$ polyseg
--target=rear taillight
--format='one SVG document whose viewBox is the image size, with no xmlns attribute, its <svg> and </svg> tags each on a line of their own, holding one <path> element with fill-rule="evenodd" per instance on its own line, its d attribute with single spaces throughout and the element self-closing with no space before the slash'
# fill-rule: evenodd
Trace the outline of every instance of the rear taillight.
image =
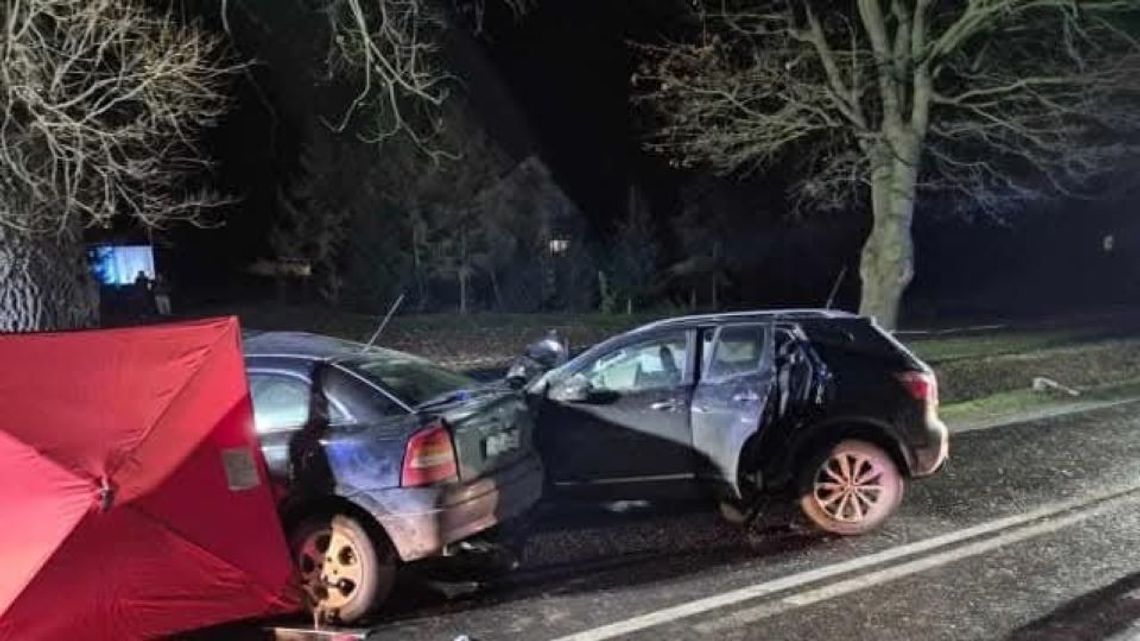
<svg viewBox="0 0 1140 641">
<path fill-rule="evenodd" d="M 401 485 L 405 487 L 424 486 L 457 478 L 457 465 L 455 452 L 450 433 L 442 423 L 435 423 L 414 434 L 407 443 L 401 477 Z"/>
<path fill-rule="evenodd" d="M 938 390 L 936 377 L 932 372 L 918 371 L 909 371 L 898 374 L 898 378 L 908 392 L 911 397 L 918 401 L 923 402 L 930 407 L 935 409 L 938 405 Z"/>
</svg>

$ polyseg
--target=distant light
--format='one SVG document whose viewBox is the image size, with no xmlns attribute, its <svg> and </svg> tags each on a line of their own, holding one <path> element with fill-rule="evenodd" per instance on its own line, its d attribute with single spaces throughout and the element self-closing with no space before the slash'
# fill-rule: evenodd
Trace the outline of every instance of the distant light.
<svg viewBox="0 0 1140 641">
<path fill-rule="evenodd" d="M 549 250 L 552 255 L 560 255 L 566 253 L 570 245 L 570 239 L 551 239 L 548 246 Z"/>
<path fill-rule="evenodd" d="M 140 272 L 153 281 L 156 274 L 152 247 L 148 245 L 117 245 L 101 244 L 92 246 L 88 250 L 90 268 L 97 281 L 101 284 L 111 286 L 124 286 L 134 284 Z"/>
<path fill-rule="evenodd" d="M 1108 234 L 1103 237 L 1102 244 L 1103 251 L 1107 253 L 1114 250 L 1115 243 L 1115 239 L 1112 234 Z"/>
</svg>

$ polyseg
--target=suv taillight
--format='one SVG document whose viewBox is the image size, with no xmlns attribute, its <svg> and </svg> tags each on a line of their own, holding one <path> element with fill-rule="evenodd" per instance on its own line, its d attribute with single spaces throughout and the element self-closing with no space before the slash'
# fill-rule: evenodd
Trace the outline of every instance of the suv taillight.
<svg viewBox="0 0 1140 641">
<path fill-rule="evenodd" d="M 450 433 L 442 422 L 434 423 L 411 436 L 407 444 L 402 470 L 401 485 L 405 487 L 424 486 L 443 481 L 454 480 L 457 476 L 457 464 L 455 452 Z"/>
<path fill-rule="evenodd" d="M 906 371 L 898 374 L 898 379 L 906 389 L 911 397 L 918 401 L 925 403 L 929 408 L 938 408 L 938 389 L 936 377 L 932 372 L 920 371 Z"/>
</svg>

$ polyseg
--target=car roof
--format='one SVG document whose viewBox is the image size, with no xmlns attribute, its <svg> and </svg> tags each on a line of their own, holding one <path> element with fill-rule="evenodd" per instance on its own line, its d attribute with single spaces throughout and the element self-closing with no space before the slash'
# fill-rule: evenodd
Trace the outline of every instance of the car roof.
<svg viewBox="0 0 1140 641">
<path fill-rule="evenodd" d="M 675 328 L 684 328 L 723 324 L 731 322 L 764 321 L 789 321 L 822 320 L 857 319 L 862 317 L 845 311 L 825 309 L 805 309 L 755 310 L 683 316 L 659 320 L 639 327 L 629 332 L 631 334 L 660 329 Z"/>
<path fill-rule="evenodd" d="M 243 333 L 243 351 L 246 356 L 301 358 L 311 360 L 336 360 L 361 357 L 367 347 L 362 343 L 319 334 L 304 332 L 272 331 L 248 331 Z M 405 353 L 373 346 L 366 349 L 369 356 L 385 356 L 407 358 L 419 358 Z"/>
<path fill-rule="evenodd" d="M 777 310 L 756 310 L 684 316 L 659 320 L 611 337 L 593 345 L 584 351 L 576 355 L 565 364 L 547 373 L 547 376 L 556 376 L 554 372 L 571 370 L 583 361 L 591 358 L 598 353 L 640 340 L 644 334 L 661 330 L 698 328 L 736 322 L 811 321 L 842 321 L 861 320 L 867 318 L 852 313 L 838 310 L 818 309 L 779 309 Z"/>
</svg>

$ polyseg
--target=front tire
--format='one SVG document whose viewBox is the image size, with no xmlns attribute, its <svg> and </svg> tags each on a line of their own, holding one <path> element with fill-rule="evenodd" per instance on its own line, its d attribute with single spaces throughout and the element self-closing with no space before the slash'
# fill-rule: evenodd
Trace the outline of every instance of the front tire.
<svg viewBox="0 0 1140 641">
<path fill-rule="evenodd" d="M 876 529 L 894 513 L 901 503 L 905 487 L 905 480 L 891 456 L 881 448 L 866 441 L 850 439 L 841 441 L 813 459 L 805 470 L 800 483 L 800 509 L 812 525 L 827 532 L 845 536 L 861 535 Z"/>
<path fill-rule="evenodd" d="M 359 621 L 377 610 L 389 596 L 395 583 L 397 561 L 394 549 L 385 537 L 371 535 L 360 521 L 352 516 L 338 514 L 331 517 L 307 519 L 294 529 L 290 541 L 290 546 L 306 597 L 308 609 L 326 620 L 349 624 Z"/>
</svg>

